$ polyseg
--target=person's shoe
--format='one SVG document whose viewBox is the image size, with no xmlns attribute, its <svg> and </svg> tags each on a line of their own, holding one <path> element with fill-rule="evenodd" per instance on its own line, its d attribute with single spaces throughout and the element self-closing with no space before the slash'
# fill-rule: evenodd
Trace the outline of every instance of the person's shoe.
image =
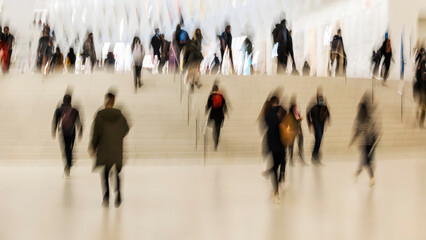
<svg viewBox="0 0 426 240">
<path fill-rule="evenodd" d="M 198 89 L 202 87 L 202 84 L 198 83 L 196 85 Z"/>
<path fill-rule="evenodd" d="M 141 81 L 138 83 L 139 88 L 141 88 L 143 84 Z"/>
<path fill-rule="evenodd" d="M 373 177 L 370 178 L 370 184 L 369 182 L 370 187 L 373 187 L 375 184 L 375 178 Z"/>
<path fill-rule="evenodd" d="M 117 193 L 117 197 L 115 202 L 115 206 L 116 208 L 120 207 L 121 203 L 121 197 L 120 193 Z"/>
</svg>

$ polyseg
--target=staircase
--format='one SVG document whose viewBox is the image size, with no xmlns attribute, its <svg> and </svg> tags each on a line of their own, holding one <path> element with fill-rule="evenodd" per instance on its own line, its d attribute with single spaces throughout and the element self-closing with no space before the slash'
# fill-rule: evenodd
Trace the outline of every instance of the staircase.
<svg viewBox="0 0 426 240">
<path fill-rule="evenodd" d="M 73 105 L 80 109 L 85 129 L 83 139 L 75 142 L 75 159 L 80 163 L 90 163 L 87 151 L 90 133 L 90 127 L 95 113 L 103 104 L 104 94 L 112 87 L 118 90 L 116 106 L 122 109 L 132 127 L 125 143 L 125 155 L 129 162 L 136 164 L 198 164 L 204 160 L 204 141 L 203 132 L 206 121 L 204 109 L 213 81 L 218 77 L 222 88 L 226 90 L 227 100 L 232 106 L 229 118 L 225 119 L 218 150 L 214 152 L 210 127 L 206 132 L 206 160 L 210 163 L 237 163 L 261 161 L 261 135 L 256 121 L 261 108 L 269 93 L 278 86 L 282 87 L 285 96 L 283 100 L 286 109 L 292 94 L 296 94 L 302 116 L 306 116 L 306 107 L 315 95 L 317 87 L 321 85 L 331 112 L 331 124 L 325 132 L 322 150 L 325 161 L 337 161 L 345 159 L 357 159 L 358 153 L 357 147 L 347 148 L 350 138 L 359 100 L 366 90 L 371 90 L 372 80 L 368 79 L 322 78 L 279 76 L 254 76 L 246 77 L 226 76 L 201 76 L 203 87 L 189 97 L 184 86 L 181 90 L 181 76 L 143 74 L 144 86 L 134 93 L 132 74 L 115 74 L 98 73 L 91 75 L 52 75 L 44 79 L 39 75 L 10 75 L 0 79 L 0 112 L 2 119 L 0 141 L 0 162 L 20 162 L 24 163 L 57 162 L 61 157 L 58 140 L 51 139 L 51 124 L 54 111 L 69 86 L 73 88 Z M 384 159 L 409 157 L 413 155 L 426 156 L 424 145 L 426 138 L 426 132 L 418 128 L 415 116 L 416 107 L 412 99 L 411 82 L 407 83 L 403 91 L 403 118 L 401 122 L 401 96 L 397 92 L 399 82 L 390 81 L 387 87 L 382 87 L 379 82 L 373 82 L 374 92 L 374 102 L 377 106 L 377 112 L 382 124 L 383 137 L 377 155 Z M 309 160 L 314 138 L 303 121 L 302 125 L 305 145 L 305 158 Z"/>
</svg>

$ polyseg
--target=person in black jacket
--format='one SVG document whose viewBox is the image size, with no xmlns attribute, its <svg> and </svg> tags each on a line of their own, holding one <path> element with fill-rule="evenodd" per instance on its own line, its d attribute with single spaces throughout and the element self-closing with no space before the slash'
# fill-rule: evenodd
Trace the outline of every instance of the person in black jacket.
<svg viewBox="0 0 426 240">
<path fill-rule="evenodd" d="M 220 42 L 221 60 L 221 65 L 222 65 L 224 60 L 224 56 L 226 48 L 228 48 L 231 65 L 232 72 L 234 72 L 234 67 L 232 51 L 232 40 L 231 27 L 229 24 L 227 27 L 226 25 L 225 31 L 221 34 L 220 38 Z"/>
<path fill-rule="evenodd" d="M 69 177 L 72 164 L 72 153 L 74 145 L 76 134 L 76 125 L 79 130 L 79 136 L 81 140 L 83 128 L 80 118 L 79 111 L 71 106 L 71 95 L 67 94 L 63 98 L 63 102 L 61 106 L 55 110 L 52 126 L 52 135 L 55 139 L 59 124 L 62 135 L 63 145 L 63 149 L 66 159 L 66 163 L 65 167 L 64 172 L 65 177 Z"/>
<path fill-rule="evenodd" d="M 67 61 L 69 65 L 68 68 L 68 73 L 73 73 L 75 72 L 75 68 L 76 56 L 74 52 L 74 49 L 72 48 L 70 48 L 68 53 L 67 56 Z"/>
<path fill-rule="evenodd" d="M 309 127 L 313 127 L 314 129 L 315 143 L 312 155 L 312 164 L 321 164 L 319 151 L 321 144 L 325 127 L 326 122 L 328 122 L 330 117 L 330 113 L 322 95 L 319 92 L 317 95 L 317 104 L 310 109 L 307 114 L 307 119 Z"/>
<path fill-rule="evenodd" d="M 218 145 L 219 141 L 220 131 L 224 120 L 225 114 L 226 114 L 228 109 L 227 106 L 226 101 L 223 95 L 219 90 L 219 89 L 218 85 L 213 85 L 211 94 L 209 96 L 206 107 L 206 115 L 210 109 L 209 120 L 209 124 L 213 124 L 213 135 L 215 150 L 217 150 Z"/>
<path fill-rule="evenodd" d="M 273 38 L 275 43 L 278 43 L 278 47 L 277 51 L 278 57 L 278 63 L 277 72 L 278 74 L 282 74 L 286 72 L 289 54 L 292 59 L 293 63 L 293 69 L 296 69 L 295 59 L 294 58 L 293 47 L 292 38 L 290 33 L 286 27 L 286 21 L 285 19 L 281 21 L 281 24 L 277 24 L 272 34 L 273 34 Z"/>
<path fill-rule="evenodd" d="M 272 175 L 272 180 L 274 195 L 274 200 L 278 202 L 279 200 L 279 191 L 278 187 L 279 183 L 285 180 L 286 154 L 286 150 L 281 140 L 280 124 L 287 112 L 283 107 L 279 105 L 279 98 L 273 95 L 269 101 L 270 107 L 266 108 L 268 112 L 265 112 L 265 122 L 267 126 L 267 130 L 266 137 L 268 150 L 272 153 L 273 165 L 270 169 L 265 171 L 263 175 Z"/>
<path fill-rule="evenodd" d="M 186 82 L 190 87 L 192 92 L 194 88 L 194 84 L 198 88 L 199 88 L 203 85 L 200 83 L 200 66 L 202 59 L 203 61 L 203 56 L 200 50 L 197 46 L 197 42 L 193 40 L 188 40 L 183 52 L 184 52 L 184 56 L 183 65 L 184 69 L 188 70 L 187 79 L 186 77 Z"/>
<path fill-rule="evenodd" d="M 108 93 L 105 98 L 105 109 L 101 110 L 97 113 L 93 123 L 92 136 L 90 143 L 90 155 L 93 156 L 96 154 L 96 167 L 104 167 L 103 177 L 101 174 L 104 189 L 103 204 L 106 208 L 109 204 L 109 174 L 112 168 L 115 166 L 116 180 L 116 189 L 117 193 L 116 197 L 115 206 L 119 207 L 121 203 L 120 182 L 119 175 L 121 171 L 123 163 L 123 140 L 130 130 L 126 119 L 123 115 L 120 110 L 113 108 L 115 103 L 115 97 L 113 93 Z"/>
<path fill-rule="evenodd" d="M 341 29 L 337 29 L 337 33 L 333 38 L 332 43 L 331 41 L 330 56 L 330 74 L 331 72 L 331 68 L 333 65 L 334 61 L 336 61 L 335 75 L 346 75 L 346 71 L 347 61 L 346 53 L 344 48 L 343 39 L 341 33 Z M 342 67 L 342 71 L 339 72 L 340 67 Z"/>
</svg>

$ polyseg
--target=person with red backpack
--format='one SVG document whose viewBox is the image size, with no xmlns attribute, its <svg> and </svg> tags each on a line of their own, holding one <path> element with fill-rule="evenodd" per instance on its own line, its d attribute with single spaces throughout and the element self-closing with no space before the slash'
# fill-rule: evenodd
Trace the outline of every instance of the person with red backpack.
<svg viewBox="0 0 426 240">
<path fill-rule="evenodd" d="M 80 118 L 79 111 L 71 106 L 71 95 L 67 94 L 63 98 L 63 102 L 60 107 L 56 109 L 53 120 L 52 125 L 52 135 L 55 139 L 58 127 L 60 124 L 60 131 L 62 135 L 63 139 L 63 148 L 64 154 L 66 158 L 66 163 L 64 171 L 64 175 L 68 178 L 70 175 L 70 170 L 72 166 L 72 153 L 75 139 L 76 135 L 76 126 L 78 127 L 80 140 L 82 136 L 83 128 Z"/>
<path fill-rule="evenodd" d="M 208 101 L 206 107 L 206 114 L 210 111 L 209 120 L 209 124 L 213 124 L 214 127 L 213 132 L 213 137 L 215 145 L 215 150 L 217 150 L 218 145 L 219 141 L 220 131 L 224 120 L 225 114 L 226 114 L 228 109 L 227 108 L 226 102 L 224 97 L 220 91 L 218 85 L 214 84 L 212 88 L 212 91 L 208 99 Z"/>
</svg>

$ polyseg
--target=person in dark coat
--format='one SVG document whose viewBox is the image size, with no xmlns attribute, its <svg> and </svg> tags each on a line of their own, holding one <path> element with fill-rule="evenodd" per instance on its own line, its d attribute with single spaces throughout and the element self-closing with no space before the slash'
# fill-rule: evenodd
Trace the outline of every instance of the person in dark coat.
<svg viewBox="0 0 426 240">
<path fill-rule="evenodd" d="M 278 62 L 277 73 L 280 74 L 285 73 L 287 68 L 288 60 L 289 55 L 292 59 L 293 63 L 293 69 L 296 69 L 295 59 L 294 58 L 293 47 L 292 38 L 290 33 L 286 27 L 286 21 L 285 19 L 281 21 L 281 24 L 277 24 L 273 32 L 274 43 L 278 43 L 277 55 L 278 53 Z"/>
<path fill-rule="evenodd" d="M 330 113 L 322 95 L 317 93 L 317 104 L 310 109 L 307 114 L 307 119 L 309 127 L 313 127 L 314 129 L 315 143 L 312 155 L 312 164 L 321 164 L 319 152 L 322 140 L 326 122 L 328 122 L 330 117 Z"/>
<path fill-rule="evenodd" d="M 232 49 L 232 41 L 231 26 L 229 25 L 227 26 L 226 26 L 225 30 L 220 37 L 220 41 L 221 61 L 221 65 L 222 65 L 224 60 L 224 56 L 226 48 L 228 48 L 231 65 L 232 72 L 234 72 L 234 67 Z"/>
<path fill-rule="evenodd" d="M 223 95 L 219 90 L 219 88 L 217 84 L 213 85 L 211 94 L 209 96 L 208 101 L 206 107 L 206 115 L 210 109 L 209 122 L 211 124 L 213 124 L 213 129 L 214 127 L 213 134 L 214 142 L 215 146 L 215 150 L 217 150 L 218 145 L 219 141 L 220 132 L 224 119 L 225 115 L 227 112 L 227 106 L 226 101 Z"/>
<path fill-rule="evenodd" d="M 96 160 L 95 167 L 104 167 L 103 177 L 101 173 L 101 181 L 102 179 L 104 190 L 103 203 L 104 207 L 109 205 L 109 174 L 114 165 L 115 166 L 116 180 L 116 188 L 117 194 L 115 203 L 115 207 L 119 207 L 121 203 L 120 184 L 120 180 L 119 175 L 123 165 L 123 140 L 130 130 L 126 119 L 123 115 L 120 110 L 114 108 L 115 96 L 111 93 L 107 93 L 106 98 L 105 109 L 101 110 L 97 113 L 93 123 L 92 138 L 90 142 L 90 152 L 93 157 L 96 153 Z"/>
<path fill-rule="evenodd" d="M 50 31 L 50 27 L 45 27 L 43 31 L 43 35 L 39 40 L 39 42 L 37 50 L 37 54 L 38 60 L 37 64 L 39 67 L 42 73 L 42 75 L 46 75 L 49 71 L 49 64 L 51 60 L 53 47 L 53 43 L 52 39 L 49 35 Z"/>
<path fill-rule="evenodd" d="M 72 48 L 70 48 L 68 53 L 67 56 L 67 63 L 69 64 L 68 67 L 68 73 L 73 73 L 75 72 L 75 68 L 76 56 L 74 52 L 74 49 Z"/>
<path fill-rule="evenodd" d="M 267 146 L 270 153 L 272 153 L 273 165 L 270 169 L 265 171 L 263 175 L 272 175 L 272 180 L 274 195 L 274 200 L 279 202 L 279 191 L 278 186 L 280 182 L 284 181 L 285 177 L 286 157 L 286 150 L 281 140 L 280 128 L 280 124 L 287 112 L 283 107 L 279 105 L 279 98 L 273 95 L 269 101 L 270 105 L 268 108 L 269 111 L 266 113 L 265 120 L 267 127 L 267 131 L 266 135 L 267 141 Z"/>
<path fill-rule="evenodd" d="M 72 164 L 72 153 L 74 145 L 76 134 L 76 127 L 78 127 L 80 140 L 82 136 L 83 128 L 80 118 L 79 111 L 75 108 L 72 107 L 71 102 L 72 97 L 67 93 L 63 98 L 63 102 L 61 106 L 56 109 L 52 123 L 52 135 L 55 139 L 58 126 L 60 125 L 61 134 L 63 139 L 63 148 L 64 154 L 66 158 L 66 165 L 64 171 L 65 177 L 69 177 Z"/>
<path fill-rule="evenodd" d="M 193 40 L 188 40 L 187 44 L 184 49 L 184 53 L 183 66 L 188 72 L 186 82 L 190 87 L 192 92 L 194 88 L 194 84 L 198 88 L 199 88 L 203 85 L 200 83 L 200 66 L 202 59 L 203 61 L 203 56 L 200 50 L 197 46 L 197 42 Z"/>
<path fill-rule="evenodd" d="M 344 47 L 343 40 L 341 32 L 341 29 L 339 29 L 338 28 L 336 36 L 335 34 L 331 43 L 330 54 L 330 66 L 333 66 L 334 61 L 337 61 L 335 71 L 335 75 L 346 75 L 347 58 L 346 53 Z M 342 67 L 341 71 L 339 72 L 340 67 Z M 331 74 L 331 70 L 330 68 L 330 72 Z"/>
</svg>

